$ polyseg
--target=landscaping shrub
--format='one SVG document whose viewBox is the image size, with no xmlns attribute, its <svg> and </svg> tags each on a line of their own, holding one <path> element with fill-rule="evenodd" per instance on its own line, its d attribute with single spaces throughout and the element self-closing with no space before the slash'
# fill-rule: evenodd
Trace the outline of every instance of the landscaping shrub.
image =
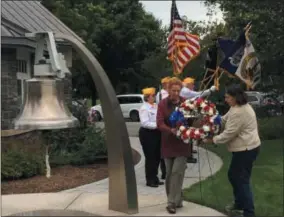
<svg viewBox="0 0 284 217">
<path fill-rule="evenodd" d="M 1 180 L 7 180 L 23 178 L 28 178 L 34 176 L 34 175 L 43 174 L 45 170 L 45 163 L 44 161 L 45 159 L 43 155 L 36 155 L 32 153 L 25 152 L 21 150 L 9 150 L 6 152 L 2 153 L 1 160 Z"/>
<path fill-rule="evenodd" d="M 88 116 L 87 107 L 83 104 L 73 103 L 71 109 L 72 114 L 78 119 L 80 123 L 80 127 L 73 128 L 69 129 L 56 130 L 52 130 L 44 132 L 44 136 L 48 142 L 49 146 L 50 163 L 52 167 L 64 165 L 81 165 L 94 163 L 98 159 L 102 157 L 106 158 L 107 150 L 105 144 L 105 135 L 104 130 L 96 128 L 95 125 L 88 125 L 87 122 Z"/>
<path fill-rule="evenodd" d="M 96 160 L 107 157 L 107 149 L 105 141 L 105 134 L 104 130 L 97 128 L 93 125 L 86 128 L 85 133 L 85 138 L 84 142 L 78 145 L 79 149 L 78 152 L 73 152 L 73 156 L 70 163 L 73 165 L 82 165 L 94 163 Z"/>
<path fill-rule="evenodd" d="M 45 139 L 46 139 L 51 146 L 52 152 L 60 151 L 67 152 L 71 152 L 74 150 L 78 150 L 77 144 L 79 144 L 83 142 L 85 138 L 85 136 L 84 132 L 87 127 L 87 119 L 88 115 L 87 108 L 84 104 L 78 104 L 73 103 L 70 109 L 72 114 L 79 120 L 80 126 L 75 128 L 64 129 L 54 130 L 45 131 L 44 134 Z"/>
<path fill-rule="evenodd" d="M 284 139 L 284 116 L 280 116 L 276 117 L 273 117 L 260 119 L 259 122 L 259 133 L 262 140 L 269 140 L 280 139 Z"/>
<path fill-rule="evenodd" d="M 58 146 L 51 145 L 50 156 L 50 162 L 51 166 L 68 165 L 66 164 L 77 165 L 84 165 L 93 163 L 97 160 L 102 158 L 106 158 L 107 154 L 107 149 L 105 143 L 105 134 L 104 130 L 97 128 L 93 125 L 88 126 L 88 127 L 81 131 L 82 137 L 84 137 L 83 141 L 78 142 L 73 144 L 69 144 L 69 148 L 58 149 Z"/>
<path fill-rule="evenodd" d="M 96 128 L 94 125 L 87 125 L 87 119 L 88 115 L 86 106 L 81 104 L 79 105 L 73 104 L 71 110 L 72 114 L 80 121 L 80 127 L 58 130 L 48 130 L 42 131 L 46 144 L 43 145 L 49 144 L 49 149 L 50 163 L 51 167 L 65 165 L 82 165 L 94 163 L 97 159 L 106 158 L 107 154 L 107 149 L 105 145 L 105 135 L 104 130 Z M 12 149 L 2 153 L 1 163 L 2 161 L 1 180 L 25 178 L 31 177 L 37 175 L 44 174 L 45 170 L 45 158 L 44 153 L 41 155 L 22 150 Z"/>
</svg>

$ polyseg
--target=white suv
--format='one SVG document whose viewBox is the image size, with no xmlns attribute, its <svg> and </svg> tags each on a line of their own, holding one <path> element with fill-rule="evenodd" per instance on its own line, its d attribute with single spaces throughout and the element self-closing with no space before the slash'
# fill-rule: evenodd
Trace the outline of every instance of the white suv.
<svg viewBox="0 0 284 217">
<path fill-rule="evenodd" d="M 129 94 L 127 95 L 117 95 L 117 98 L 119 102 L 123 115 L 124 118 L 130 118 L 132 121 L 137 122 L 139 121 L 139 110 L 142 105 L 144 102 L 144 98 L 142 94 Z M 101 105 L 96 105 L 91 108 L 91 111 L 95 111 L 97 121 L 99 121 L 103 119 L 103 114 Z"/>
</svg>

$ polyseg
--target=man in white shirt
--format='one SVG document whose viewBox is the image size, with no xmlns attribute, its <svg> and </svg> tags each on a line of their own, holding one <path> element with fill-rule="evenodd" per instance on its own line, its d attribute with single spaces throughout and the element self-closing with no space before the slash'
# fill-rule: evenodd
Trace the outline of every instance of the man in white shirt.
<svg viewBox="0 0 284 217">
<path fill-rule="evenodd" d="M 142 146 L 143 152 L 145 156 L 145 165 L 146 185 L 150 187 L 157 187 L 160 185 L 165 184 L 159 180 L 158 176 L 158 170 L 161 158 L 161 132 L 157 128 L 157 123 L 156 119 L 157 111 L 157 106 L 155 103 L 155 88 L 146 88 L 142 90 L 145 101 L 139 111 L 139 114 L 141 126 L 139 130 L 139 139 Z"/>
<path fill-rule="evenodd" d="M 182 89 L 180 93 L 180 96 L 186 99 L 191 99 L 197 97 L 205 97 L 210 95 L 211 93 L 216 91 L 216 87 L 214 86 L 204 91 L 194 91 L 194 85 L 195 79 L 188 77 L 184 79 L 183 82 L 184 87 Z"/>
<path fill-rule="evenodd" d="M 168 87 L 166 86 L 168 86 L 168 82 L 170 78 L 171 77 L 166 77 L 161 80 L 162 89 L 157 93 L 156 98 L 156 102 L 157 104 L 163 99 L 167 97 L 168 97 L 168 90 L 167 92 Z"/>
<path fill-rule="evenodd" d="M 198 97 L 204 97 L 209 96 L 212 92 L 216 91 L 216 87 L 214 86 L 211 87 L 211 88 L 204 91 L 198 91 L 200 92 L 194 91 L 194 81 L 196 80 L 190 77 L 188 77 L 184 79 L 183 82 L 184 87 L 181 89 L 180 96 L 186 99 L 190 99 Z M 197 159 L 192 156 L 194 155 L 191 155 L 187 160 L 188 163 L 196 163 L 197 161 Z M 192 153 L 197 153 L 197 151 L 193 149 L 193 145 L 191 145 L 191 149 Z"/>
</svg>

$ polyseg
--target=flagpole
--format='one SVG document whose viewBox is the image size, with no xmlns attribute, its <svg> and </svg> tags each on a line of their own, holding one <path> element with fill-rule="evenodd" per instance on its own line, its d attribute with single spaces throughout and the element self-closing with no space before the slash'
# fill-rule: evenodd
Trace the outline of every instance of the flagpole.
<svg viewBox="0 0 284 217">
<path fill-rule="evenodd" d="M 215 79 L 217 72 L 218 74 L 219 68 L 219 66 L 218 66 L 215 71 L 213 75 L 212 74 L 211 78 L 207 83 L 204 88 L 204 91 L 213 79 L 214 77 Z"/>
<path fill-rule="evenodd" d="M 246 83 L 246 88 L 248 92 L 250 89 L 250 85 Z"/>
<path fill-rule="evenodd" d="M 217 89 L 218 92 L 219 90 L 219 85 L 220 87 L 219 81 L 224 73 L 223 69 L 220 75 L 216 80 L 216 85 L 215 85 Z"/>
<path fill-rule="evenodd" d="M 208 70 L 206 70 L 206 73 L 205 73 L 203 78 L 201 82 L 201 84 L 199 88 L 199 91 L 201 91 L 204 84 L 204 82 L 208 72 Z"/>
<path fill-rule="evenodd" d="M 206 88 L 210 83 L 215 76 L 216 72 L 218 72 L 219 68 L 218 70 L 218 67 L 214 70 L 207 67 L 206 70 L 206 72 L 204 76 L 202 81 L 202 85 L 200 87 L 199 91 L 202 91 L 204 85 L 205 85 L 204 90 L 206 89 Z M 209 49 L 213 47 L 213 45 L 208 47 L 207 55 L 208 55 L 210 60 L 211 60 L 211 56 L 210 58 L 208 51 L 209 53 Z M 216 47 L 217 48 L 216 53 L 217 51 L 216 58 L 216 64 L 217 66 L 218 58 L 218 48 Z M 207 76 L 209 70 L 211 74 L 213 70 L 213 74 L 209 77 L 205 78 Z M 205 84 L 206 82 L 205 81 L 209 78 L 210 78 L 209 82 L 208 80 L 206 86 Z M 214 41 L 215 43 L 215 47 L 217 42 L 217 37 Z"/>
<path fill-rule="evenodd" d="M 173 53 L 173 59 L 172 63 L 173 69 L 173 75 L 177 77 L 178 77 L 176 71 L 175 73 L 176 68 L 175 65 L 177 62 L 177 52 L 176 41 L 175 43 L 175 47 Z"/>
</svg>

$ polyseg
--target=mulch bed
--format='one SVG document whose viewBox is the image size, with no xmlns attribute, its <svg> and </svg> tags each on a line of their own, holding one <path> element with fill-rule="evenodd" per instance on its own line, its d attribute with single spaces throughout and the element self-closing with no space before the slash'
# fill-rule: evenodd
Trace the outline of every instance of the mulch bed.
<svg viewBox="0 0 284 217">
<path fill-rule="evenodd" d="M 45 175 L 40 175 L 25 179 L 6 181 L 1 181 L 1 191 L 2 195 L 12 194 L 31 193 L 40 193 L 57 192 L 77 187 L 83 185 L 98 181 L 104 179 L 108 177 L 108 171 L 107 160 L 102 160 L 94 164 L 83 166 L 72 166 L 68 165 L 60 167 L 55 168 L 51 168 L 51 176 L 48 180 Z M 134 150 L 132 150 L 135 165 L 140 161 L 141 156 Z"/>
</svg>

